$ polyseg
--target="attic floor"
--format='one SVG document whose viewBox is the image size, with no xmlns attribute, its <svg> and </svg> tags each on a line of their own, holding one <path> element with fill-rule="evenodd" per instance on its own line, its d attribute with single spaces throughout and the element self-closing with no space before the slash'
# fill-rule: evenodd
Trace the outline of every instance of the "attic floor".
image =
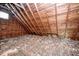
<svg viewBox="0 0 79 59">
<path fill-rule="evenodd" d="M 23 36 L 12 38 L 3 39 L 3 41 L 0 41 L 0 55 L 5 56 L 73 56 L 71 55 L 79 56 L 79 41 L 76 41 L 65 38 L 60 39 L 60 38 L 48 36 L 44 36 L 30 35 L 26 35 L 24 36 Z"/>
</svg>

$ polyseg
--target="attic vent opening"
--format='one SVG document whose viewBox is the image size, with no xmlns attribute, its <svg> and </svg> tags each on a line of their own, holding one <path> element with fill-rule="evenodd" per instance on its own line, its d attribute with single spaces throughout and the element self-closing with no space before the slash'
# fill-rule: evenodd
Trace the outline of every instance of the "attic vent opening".
<svg viewBox="0 0 79 59">
<path fill-rule="evenodd" d="M 9 18 L 9 14 L 5 12 L 1 11 L 0 12 L 0 18 L 8 20 Z"/>
</svg>

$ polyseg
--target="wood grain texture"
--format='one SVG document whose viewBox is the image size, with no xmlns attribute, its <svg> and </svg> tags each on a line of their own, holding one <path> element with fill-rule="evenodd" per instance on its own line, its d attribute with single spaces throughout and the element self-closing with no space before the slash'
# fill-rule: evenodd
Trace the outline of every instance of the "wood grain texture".
<svg viewBox="0 0 79 59">
<path fill-rule="evenodd" d="M 23 16 L 28 19 L 23 19 L 24 18 L 20 19 L 22 21 L 22 19 L 27 21 L 28 22 L 20 22 L 26 24 L 28 27 L 29 28 L 27 28 L 30 33 L 30 30 L 32 34 L 37 33 L 35 34 L 43 35 L 49 33 L 54 33 L 59 35 L 60 36 L 65 36 L 65 32 L 67 36 L 65 37 L 71 37 L 69 38 L 74 37 L 75 37 L 75 38 L 79 36 L 78 32 L 79 33 L 78 29 L 79 31 L 79 10 L 78 12 L 79 8 L 79 3 L 74 3 L 66 4 L 68 3 L 64 4 L 56 4 L 56 7 L 55 4 L 49 3 L 41 3 L 33 4 L 35 3 L 30 3 L 26 4 L 28 3 L 23 3 L 22 6 L 18 7 L 16 3 L 15 5 L 14 3 L 15 7 L 17 6 L 20 10 L 20 12 L 16 9 L 18 8 L 15 8 L 18 12 L 19 13 L 21 12 L 20 16 L 22 17 Z M 23 14 L 21 13 L 23 13 L 26 12 L 27 15 Z M 20 7 L 22 7 L 22 8 L 24 11 L 22 11 Z M 74 32 L 75 34 L 74 35 L 76 36 L 73 36 L 73 34 Z M 27 25 L 29 23 L 30 26 Z M 15 14 L 17 14 L 16 11 Z M 30 22 L 29 20 L 30 18 Z M 79 39 L 78 37 L 77 39 Z"/>
</svg>

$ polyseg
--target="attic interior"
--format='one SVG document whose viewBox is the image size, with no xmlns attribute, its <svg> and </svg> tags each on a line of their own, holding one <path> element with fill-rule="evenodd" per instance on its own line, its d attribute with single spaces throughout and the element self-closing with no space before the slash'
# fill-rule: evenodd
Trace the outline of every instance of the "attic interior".
<svg viewBox="0 0 79 59">
<path fill-rule="evenodd" d="M 79 56 L 79 3 L 0 3 L 0 55 L 3 56 Z"/>
</svg>

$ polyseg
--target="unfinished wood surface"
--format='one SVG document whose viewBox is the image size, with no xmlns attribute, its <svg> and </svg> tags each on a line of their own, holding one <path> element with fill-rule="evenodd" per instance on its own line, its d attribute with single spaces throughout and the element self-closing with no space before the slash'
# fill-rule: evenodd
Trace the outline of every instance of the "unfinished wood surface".
<svg viewBox="0 0 79 59">
<path fill-rule="evenodd" d="M 35 33 L 39 33 L 36 28 L 31 19 L 25 8 L 25 6 L 21 3 L 22 6 L 26 14 L 30 21 L 33 26 L 33 28 L 35 32 Z"/>
<path fill-rule="evenodd" d="M 17 22 L 15 17 L 13 17 L 8 20 L 6 20 L 0 19 L 0 39 L 12 37 L 21 36 L 27 34 L 29 32 L 26 33 L 25 29 L 23 29 L 23 27 Z"/>
<path fill-rule="evenodd" d="M 77 33 L 78 32 L 79 34 L 78 28 L 79 30 L 78 24 L 79 26 L 79 3 L 70 3 L 68 6 L 68 3 L 64 4 L 60 3 L 55 4 L 57 5 L 50 3 L 35 3 L 37 4 L 31 3 L 23 3 L 20 5 L 16 3 L 15 3 L 13 7 L 17 7 L 18 8 L 14 8 L 14 13 L 18 15 L 20 19 L 20 20 L 17 21 L 22 21 L 21 23 L 23 24 L 24 22 L 25 26 L 23 27 L 27 28 L 27 29 L 30 33 L 35 34 L 44 35 L 49 33 L 54 34 L 58 34 L 59 36 L 70 37 L 70 38 L 74 36 L 70 34 L 76 33 L 74 34 L 75 36 L 73 37 L 79 36 Z M 14 4 L 9 4 L 12 5 Z M 77 39 L 79 39 L 78 37 Z"/>
<path fill-rule="evenodd" d="M 8 7 L 7 3 L 6 5 L 9 10 L 11 10 L 11 11 L 15 16 L 17 19 L 16 19 L 19 24 L 25 29 L 28 34 L 29 32 L 26 28 L 25 26 L 24 28 L 24 23 L 20 23 L 22 22 L 19 17 L 14 11 L 14 10 L 11 9 L 9 5 Z M 18 20 L 19 20 L 19 21 L 18 22 Z"/>
<path fill-rule="evenodd" d="M 28 24 L 27 26 L 26 23 L 23 18 L 20 14 L 20 12 L 19 14 L 15 7 L 10 4 L 10 5 L 16 13 L 17 15 L 18 13 L 18 15 L 21 19 L 22 21 L 25 25 L 26 26 L 28 27 L 28 29 L 27 27 L 28 31 L 31 29 L 29 29 Z M 30 32 L 31 32 L 32 31 L 30 31 Z"/>
<path fill-rule="evenodd" d="M 39 32 L 41 32 L 41 30 L 39 26 L 38 27 L 38 23 L 35 17 L 29 4 L 27 4 L 28 7 L 35 21 L 38 28 Z"/>
</svg>

